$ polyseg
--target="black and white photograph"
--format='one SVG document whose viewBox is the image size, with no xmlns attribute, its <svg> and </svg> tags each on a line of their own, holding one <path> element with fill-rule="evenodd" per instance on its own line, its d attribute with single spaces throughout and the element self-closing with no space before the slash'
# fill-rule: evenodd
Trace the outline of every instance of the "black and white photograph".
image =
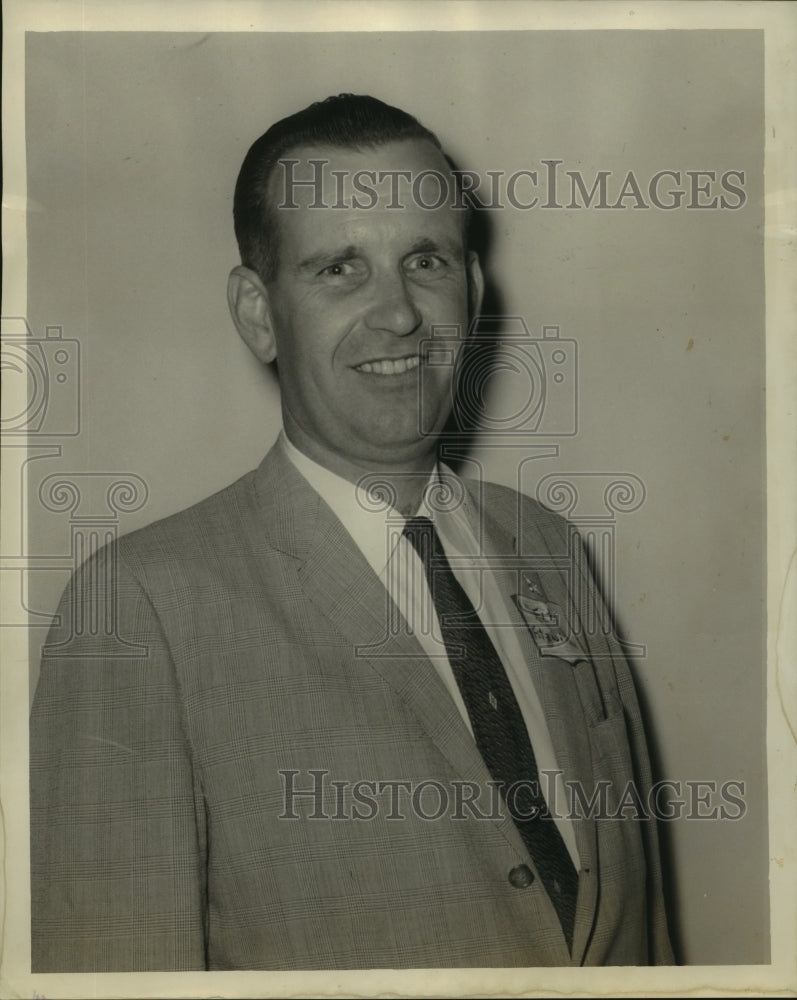
<svg viewBox="0 0 797 1000">
<path fill-rule="evenodd" d="M 4 3 L 4 287 L 2 311 L 2 629 L 3 997 L 615 995 L 714 990 L 726 995 L 795 994 L 795 533 L 794 10 L 787 4 L 319 2 L 311 3 Z"/>
</svg>

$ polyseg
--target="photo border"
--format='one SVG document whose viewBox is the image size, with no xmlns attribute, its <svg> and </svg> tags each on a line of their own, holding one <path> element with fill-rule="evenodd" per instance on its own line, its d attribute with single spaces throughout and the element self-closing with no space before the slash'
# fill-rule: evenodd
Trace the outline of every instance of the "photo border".
<svg viewBox="0 0 797 1000">
<path fill-rule="evenodd" d="M 794 776 L 797 771 L 797 684 L 794 668 L 797 630 L 793 608 L 797 607 L 797 455 L 794 410 L 797 352 L 793 335 L 797 289 L 795 197 L 797 192 L 797 147 L 795 137 L 797 10 L 789 3 L 652 2 L 644 4 L 557 2 L 426 2 L 363 3 L 334 0 L 253 3 L 197 2 L 178 3 L 9 0 L 4 3 L 3 119 L 4 213 L 3 244 L 5 278 L 2 315 L 27 315 L 24 32 L 28 30 L 75 31 L 205 31 L 476 30 L 657 29 L 762 28 L 765 33 L 765 146 L 766 372 L 767 403 L 768 715 L 767 735 L 770 838 L 771 961 L 770 965 L 613 969 L 420 970 L 349 972 L 216 972 L 40 975 L 29 971 L 29 883 L 27 641 L 20 629 L 5 629 L 1 635 L 3 663 L 0 691 L 2 854 L 5 888 L 0 919 L 0 987 L 3 996 L 60 997 L 196 997 L 379 996 L 547 995 L 564 992 L 587 996 L 685 995 L 720 990 L 723 995 L 796 994 L 797 870 Z"/>
</svg>

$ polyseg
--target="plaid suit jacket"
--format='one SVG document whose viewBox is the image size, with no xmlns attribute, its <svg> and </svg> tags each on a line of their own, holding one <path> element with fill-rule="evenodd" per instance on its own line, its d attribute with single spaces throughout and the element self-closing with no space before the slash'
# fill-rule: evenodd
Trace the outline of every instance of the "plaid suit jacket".
<svg viewBox="0 0 797 1000">
<path fill-rule="evenodd" d="M 491 777 L 435 669 L 411 634 L 386 627 L 387 594 L 339 521 L 282 454 L 273 449 L 256 471 L 190 509 L 131 534 L 87 561 L 67 588 L 46 648 L 31 719 L 32 967 L 35 972 L 221 969 L 271 969 L 642 964 L 670 962 L 654 822 L 590 817 L 574 821 L 582 866 L 572 957 L 540 878 L 509 880 L 520 864 L 537 873 L 513 821 L 485 797 L 466 805 Z M 651 778 L 637 703 L 622 650 L 602 633 L 588 639 L 594 659 L 576 666 L 539 654 L 511 598 L 518 585 L 518 557 L 538 566 L 548 596 L 575 617 L 593 598 L 592 584 L 574 559 L 566 522 L 510 490 L 487 484 L 468 484 L 465 508 L 486 554 L 510 557 L 496 571 L 548 719 L 559 766 L 588 798 L 601 787 L 615 804 L 630 780 L 644 798 Z M 100 625 L 110 612 L 115 628 Z"/>
</svg>

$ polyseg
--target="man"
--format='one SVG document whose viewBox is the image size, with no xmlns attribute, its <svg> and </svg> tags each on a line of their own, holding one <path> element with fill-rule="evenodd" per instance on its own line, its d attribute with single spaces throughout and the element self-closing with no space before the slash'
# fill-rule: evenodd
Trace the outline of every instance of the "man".
<svg viewBox="0 0 797 1000">
<path fill-rule="evenodd" d="M 236 187 L 235 220 L 242 260 L 229 277 L 229 303 L 238 331 L 260 361 L 278 366 L 285 431 L 257 470 L 189 510 L 129 535 L 85 564 L 66 592 L 45 655 L 31 722 L 33 971 L 88 971 L 641 964 L 670 962 L 654 823 L 592 814 L 596 790 L 615 808 L 629 784 L 644 798 L 651 780 L 638 709 L 623 653 L 611 638 L 587 635 L 578 623 L 596 598 L 565 522 L 507 489 L 461 480 L 436 460 L 437 441 L 451 411 L 454 361 L 483 292 L 478 257 L 468 246 L 468 214 L 438 140 L 413 118 L 374 99 L 342 94 L 274 125 L 247 154 Z M 102 605 L 117 609 L 114 635 L 91 628 L 91 612 Z M 587 809 L 556 808 L 568 795 Z"/>
</svg>

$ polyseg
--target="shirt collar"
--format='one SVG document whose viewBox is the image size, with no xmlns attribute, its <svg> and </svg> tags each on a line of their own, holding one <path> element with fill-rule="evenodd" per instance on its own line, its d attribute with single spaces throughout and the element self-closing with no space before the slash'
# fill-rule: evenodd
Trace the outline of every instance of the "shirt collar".
<svg viewBox="0 0 797 1000">
<path fill-rule="evenodd" d="M 300 473 L 328 505 L 344 526 L 377 575 L 382 575 L 396 545 L 406 520 L 396 508 L 377 495 L 369 496 L 366 491 L 311 459 L 297 448 L 288 438 L 283 429 L 276 443 Z M 432 519 L 445 546 L 450 543 L 459 551 L 472 551 L 475 545 L 465 517 L 459 505 L 455 505 L 453 510 L 443 512 L 434 500 L 436 490 L 445 490 L 444 479 L 454 475 L 448 470 L 443 478 L 437 463 L 430 475 L 417 514 Z"/>
</svg>

